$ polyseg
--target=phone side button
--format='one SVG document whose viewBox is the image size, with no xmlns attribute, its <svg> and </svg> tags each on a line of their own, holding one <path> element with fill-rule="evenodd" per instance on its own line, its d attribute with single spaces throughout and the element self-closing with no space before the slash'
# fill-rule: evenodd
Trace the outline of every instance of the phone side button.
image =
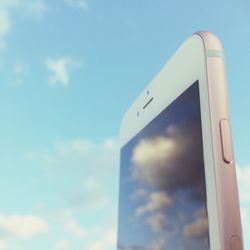
<svg viewBox="0 0 250 250">
<path fill-rule="evenodd" d="M 230 238 L 230 242 L 231 250 L 243 250 L 242 242 L 241 241 L 239 236 L 237 235 L 235 235 Z"/>
<path fill-rule="evenodd" d="M 233 162 L 233 151 L 232 144 L 231 133 L 229 123 L 227 119 L 224 119 L 220 121 L 220 127 L 221 143 L 223 159 L 227 164 L 229 164 Z"/>
</svg>

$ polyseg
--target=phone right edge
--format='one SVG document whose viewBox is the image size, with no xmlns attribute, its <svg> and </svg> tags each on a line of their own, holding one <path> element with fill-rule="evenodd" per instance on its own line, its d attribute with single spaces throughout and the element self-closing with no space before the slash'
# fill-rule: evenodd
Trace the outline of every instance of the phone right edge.
<svg viewBox="0 0 250 250">
<path fill-rule="evenodd" d="M 196 35 L 200 36 L 203 42 L 206 56 L 206 65 L 210 115 L 212 144 L 213 148 L 214 170 L 215 176 L 217 203 L 219 222 L 220 240 L 221 250 L 243 250 L 242 232 L 238 191 L 236 174 L 236 170 L 230 124 L 230 117 L 227 84 L 222 45 L 216 36 L 208 32 L 197 32 Z"/>
</svg>

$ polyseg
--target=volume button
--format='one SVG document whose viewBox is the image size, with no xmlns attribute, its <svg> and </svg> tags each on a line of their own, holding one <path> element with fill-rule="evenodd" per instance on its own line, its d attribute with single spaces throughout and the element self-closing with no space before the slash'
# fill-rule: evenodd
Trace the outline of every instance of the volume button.
<svg viewBox="0 0 250 250">
<path fill-rule="evenodd" d="M 231 133 L 229 123 L 227 119 L 224 119 L 220 121 L 220 126 L 221 142 L 222 152 L 224 163 L 225 161 L 228 165 L 229 164 L 233 162 L 233 151 L 232 144 Z"/>
</svg>

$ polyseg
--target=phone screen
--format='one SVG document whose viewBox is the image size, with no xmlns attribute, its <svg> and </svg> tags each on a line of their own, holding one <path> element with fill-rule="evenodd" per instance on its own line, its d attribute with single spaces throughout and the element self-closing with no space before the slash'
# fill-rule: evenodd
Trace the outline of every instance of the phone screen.
<svg viewBox="0 0 250 250">
<path fill-rule="evenodd" d="M 117 246 L 119 250 L 209 250 L 209 238 L 206 189 L 203 153 L 199 90 L 199 81 L 197 80 L 148 124 L 121 149 L 120 185 L 118 239 Z"/>
</svg>

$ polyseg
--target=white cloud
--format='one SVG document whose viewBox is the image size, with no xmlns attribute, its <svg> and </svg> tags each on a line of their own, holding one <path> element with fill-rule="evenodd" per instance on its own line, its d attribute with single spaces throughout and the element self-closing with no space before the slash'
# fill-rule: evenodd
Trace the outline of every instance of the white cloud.
<svg viewBox="0 0 250 250">
<path fill-rule="evenodd" d="M 86 230 L 84 228 L 77 224 L 75 220 L 72 219 L 66 223 L 64 227 L 65 231 L 68 232 L 73 235 L 77 237 L 83 238 L 86 234 Z"/>
<path fill-rule="evenodd" d="M 108 249 L 112 247 L 115 248 L 116 242 L 116 238 L 117 230 L 112 228 L 107 228 L 109 229 L 100 229 L 96 236 L 98 238 L 96 238 L 88 244 L 87 249 L 90 250 L 104 250 Z"/>
<path fill-rule="evenodd" d="M 153 192 L 149 194 L 148 200 L 146 204 L 138 207 L 135 212 L 137 216 L 140 216 L 148 212 L 153 212 L 162 209 L 162 208 L 172 206 L 174 203 L 174 199 L 167 194 L 168 193 L 161 191 L 157 191 L 159 192 Z"/>
<path fill-rule="evenodd" d="M 2 239 L 0 239 L 0 249 L 4 249 L 6 245 L 6 240 Z"/>
<path fill-rule="evenodd" d="M 208 226 L 208 220 L 207 216 L 206 209 L 205 207 L 200 207 L 200 208 L 195 211 L 194 211 L 193 215 L 194 219 L 191 223 L 185 225 L 183 231 L 184 234 L 186 238 L 197 239 L 204 239 L 207 245 L 207 240 L 209 227 Z"/>
<path fill-rule="evenodd" d="M 249 182 L 250 178 L 250 166 L 241 167 L 237 166 L 236 168 L 237 172 L 237 178 L 239 190 L 239 197 L 242 203 L 243 202 L 250 202 L 250 186 Z"/>
<path fill-rule="evenodd" d="M 247 250 L 250 246 L 250 181 L 249 183 L 250 177 L 250 165 L 242 167 L 237 166 L 236 171 L 237 169 L 237 178 L 239 194 L 241 210 L 241 219 L 243 231 L 243 238 L 245 247 Z"/>
<path fill-rule="evenodd" d="M 106 250 L 115 249 L 117 236 L 117 218 L 116 216 L 112 218 L 108 215 L 107 225 L 104 221 L 106 215 L 102 216 L 102 213 L 96 214 L 93 216 L 98 216 L 98 219 L 92 219 L 94 218 L 91 214 L 87 214 L 87 216 L 91 221 L 91 223 L 79 217 L 84 217 L 84 214 L 82 214 L 77 218 L 77 214 L 72 210 L 63 210 L 51 214 L 51 218 L 52 222 L 56 222 L 57 228 L 61 229 L 63 230 L 58 232 L 65 237 L 58 239 L 55 245 L 57 249 L 69 249 L 73 248 L 73 245 L 78 244 L 80 249 L 95 250 Z M 86 226 L 82 227 L 83 222 Z M 82 223 L 79 223 L 81 219 Z"/>
<path fill-rule="evenodd" d="M 164 231 L 166 229 L 168 221 L 167 220 L 166 215 L 165 215 L 162 213 L 158 213 L 154 214 L 150 216 L 146 219 L 146 223 L 150 225 L 153 230 L 153 231 L 160 232 Z"/>
<path fill-rule="evenodd" d="M 132 160 L 138 165 L 142 166 L 143 165 L 150 165 L 157 163 L 157 165 L 169 159 L 172 154 L 176 152 L 176 145 L 175 141 L 171 138 L 160 137 L 156 137 L 155 139 L 149 140 L 144 139 L 140 141 L 137 147 L 135 147 Z"/>
<path fill-rule="evenodd" d="M 71 221 L 72 219 L 74 220 L 73 212 L 71 210 L 67 209 L 67 210 L 60 211 L 55 213 L 55 214 L 52 215 L 52 217 L 58 220 L 63 222 L 64 223 L 68 221 Z"/>
<path fill-rule="evenodd" d="M 194 212 L 193 217 L 194 215 L 195 220 L 189 224 L 185 225 L 184 230 L 184 234 L 187 238 L 202 239 L 207 239 L 208 233 L 208 220 L 206 211 L 205 207 L 202 207 L 200 208 Z"/>
<path fill-rule="evenodd" d="M 43 233 L 47 231 L 48 230 L 48 226 L 42 218 L 36 216 L 30 215 L 6 215 L 0 214 L 0 231 L 5 233 L 4 234 L 10 237 L 24 238 L 30 238 L 37 234 Z"/>
<path fill-rule="evenodd" d="M 57 241 L 55 247 L 58 249 L 67 249 L 69 246 L 69 241 L 64 239 L 61 239 Z"/>
<path fill-rule="evenodd" d="M 241 207 L 241 218 L 243 234 L 243 237 L 245 248 L 248 249 L 250 245 L 250 212 L 249 210 L 250 206 L 246 207 Z"/>
<path fill-rule="evenodd" d="M 162 236 L 164 237 L 160 237 L 157 239 L 152 240 L 147 246 L 143 245 L 129 246 L 118 245 L 118 250 L 165 250 L 166 248 L 166 244 L 167 242 L 166 237 Z"/>
<path fill-rule="evenodd" d="M 190 224 L 186 225 L 184 229 L 184 235 L 189 238 L 195 238 L 199 239 L 202 238 L 207 237 L 208 233 L 208 222 L 207 218 L 199 218 Z"/>
<path fill-rule="evenodd" d="M 201 138 L 198 133 L 199 129 L 191 124 L 188 126 L 181 126 L 179 127 L 167 126 L 165 135 L 152 137 L 152 138 L 140 140 L 134 149 L 132 156 L 131 177 L 151 187 L 172 192 L 182 188 L 193 188 L 193 192 L 199 192 L 203 176 L 203 172 L 200 169 L 202 162 L 202 143 Z M 201 195 L 197 194 L 196 197 L 204 197 Z M 190 157 L 190 155 L 195 155 L 196 157 Z"/>
<path fill-rule="evenodd" d="M 143 198 L 147 198 L 148 194 L 147 190 L 143 189 L 138 189 L 136 190 L 131 194 L 130 198 L 131 200 L 135 200 Z"/>
<path fill-rule="evenodd" d="M 164 238 L 158 238 L 160 239 L 154 240 L 151 244 L 151 245 L 149 249 L 152 250 L 161 250 L 165 249 L 166 243 L 166 239 Z"/>
<path fill-rule="evenodd" d="M 49 85 L 54 86 L 58 85 L 61 86 L 67 87 L 69 86 L 70 78 L 70 74 L 77 64 L 77 63 L 68 58 L 60 58 L 54 59 L 50 58 L 46 60 L 46 64 L 48 69 L 52 74 L 52 75 L 49 80 Z"/>
<path fill-rule="evenodd" d="M 65 0 L 65 2 L 68 6 L 73 7 L 79 8 L 85 10 L 88 8 L 88 4 L 87 0 Z"/>
<path fill-rule="evenodd" d="M 118 144 L 117 146 L 117 140 L 113 138 L 107 138 L 104 142 L 104 147 L 108 149 L 113 149 L 117 148 Z"/>
<path fill-rule="evenodd" d="M 194 212 L 194 216 L 197 218 L 206 218 L 207 216 L 207 211 L 205 207 L 203 207 L 199 209 Z"/>
</svg>

